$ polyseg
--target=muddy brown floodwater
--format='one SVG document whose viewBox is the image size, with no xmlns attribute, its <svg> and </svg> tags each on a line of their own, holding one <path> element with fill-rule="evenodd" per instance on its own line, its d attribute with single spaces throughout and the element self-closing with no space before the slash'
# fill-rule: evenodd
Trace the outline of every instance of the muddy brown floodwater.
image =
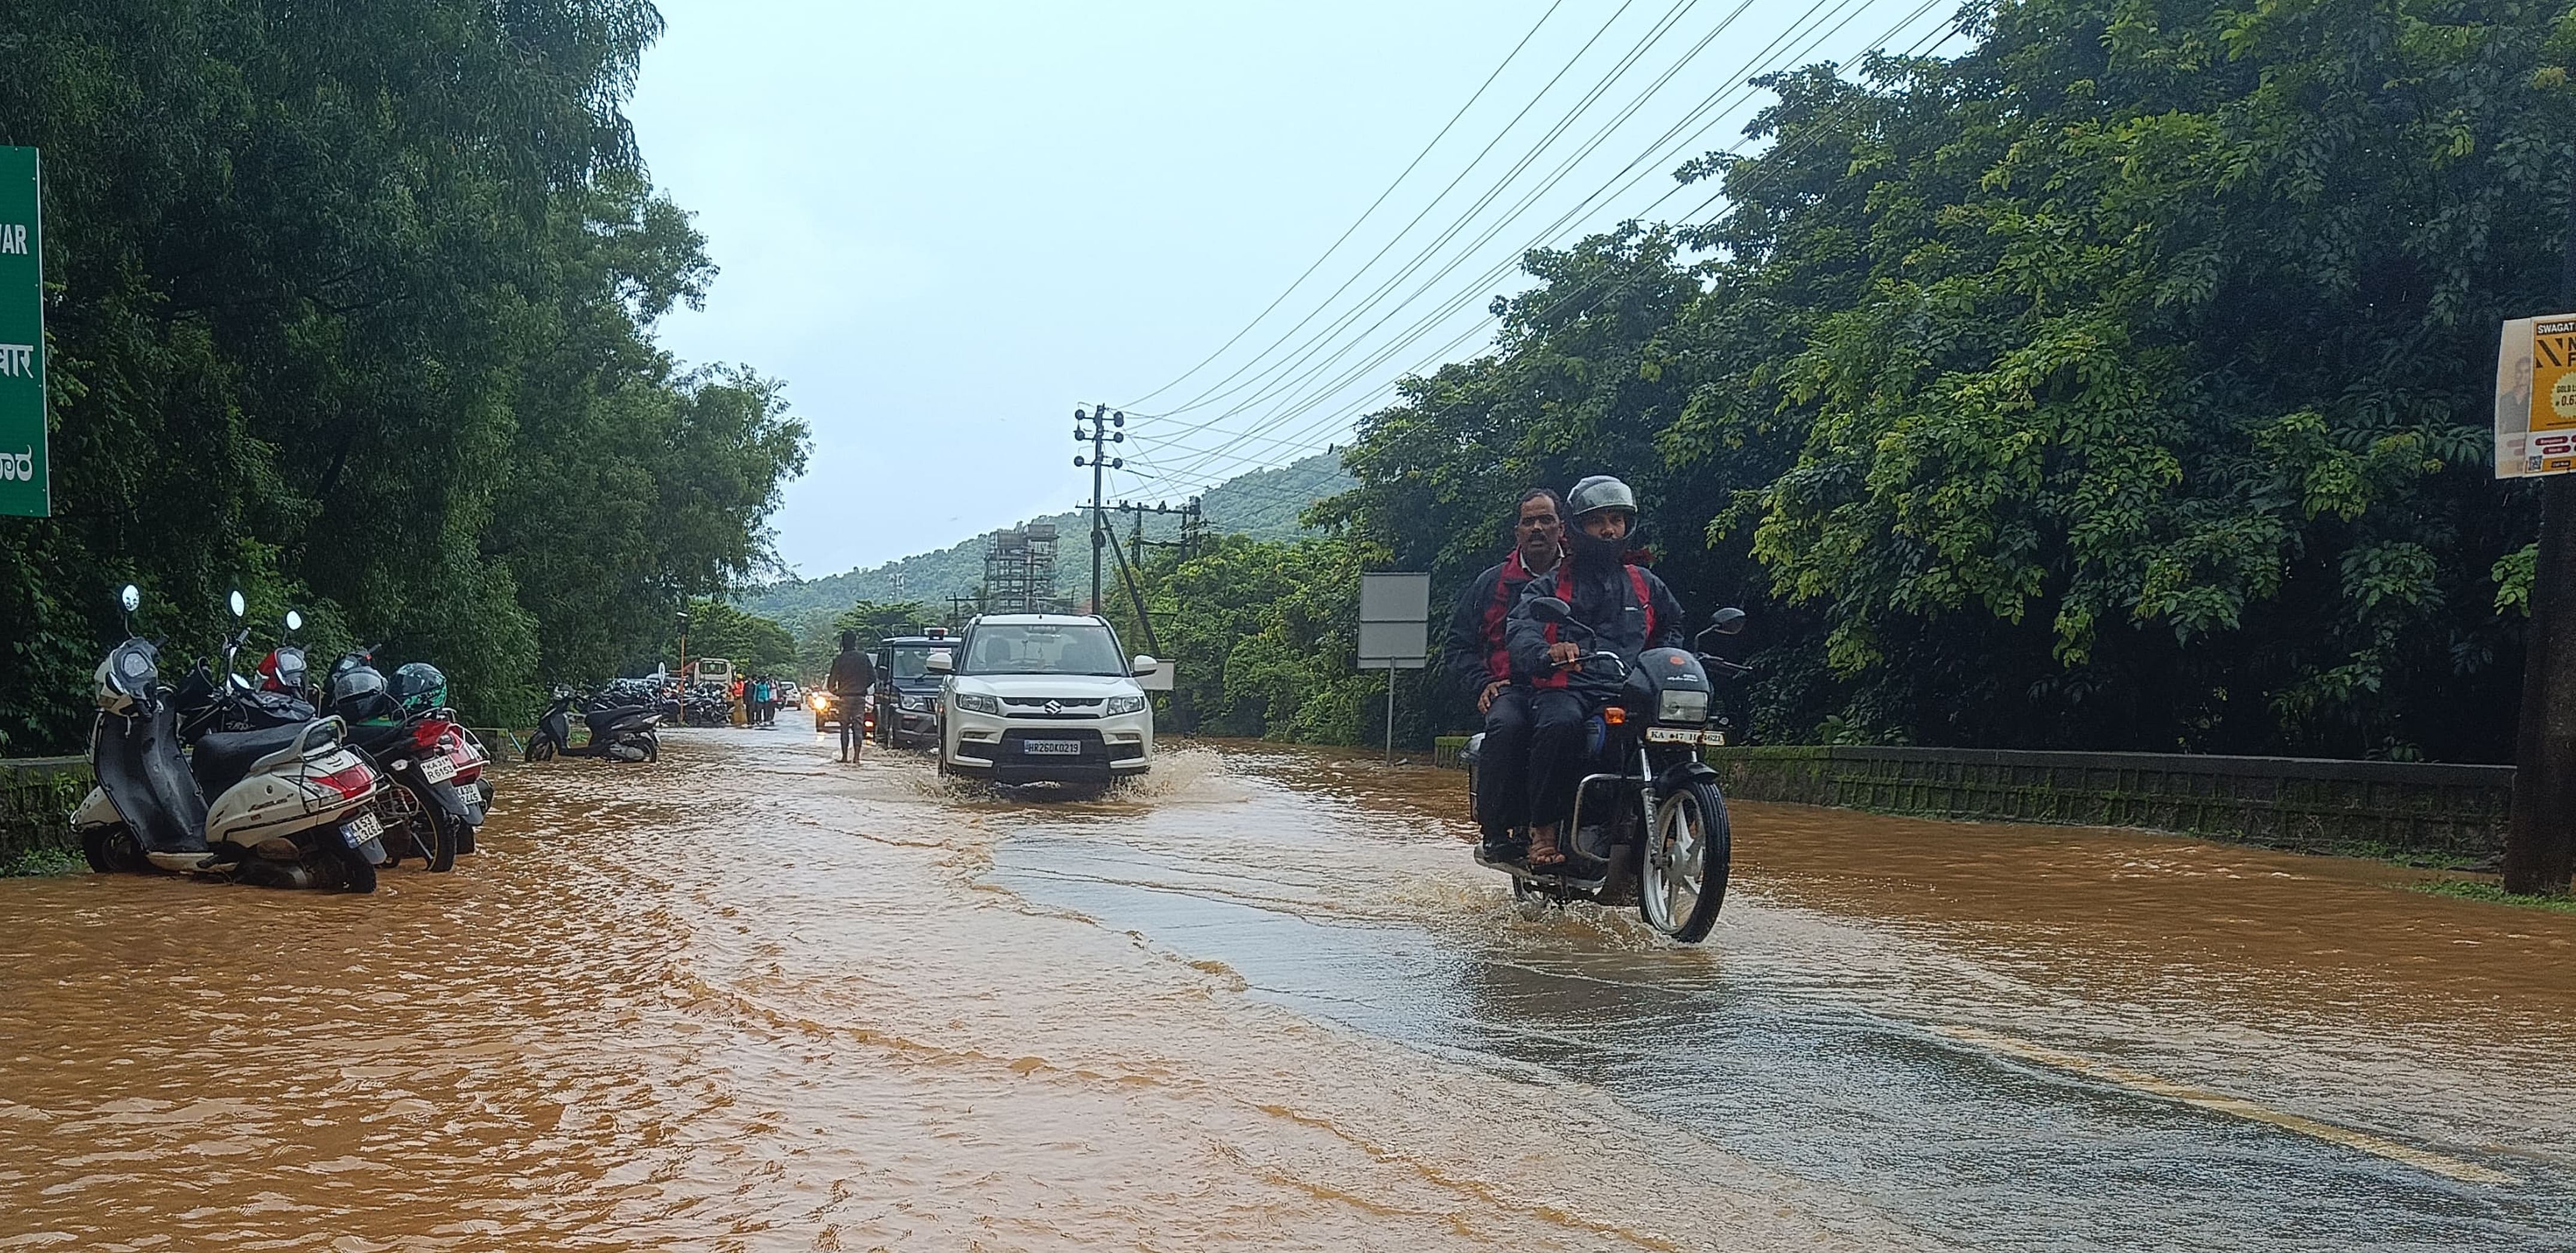
<svg viewBox="0 0 2576 1253">
<path fill-rule="evenodd" d="M 1140 788 L 1089 803 L 1033 803 L 944 787 L 910 754 L 839 766 L 823 740 L 787 729 L 674 733 L 657 769 L 568 761 L 510 771 L 484 851 L 445 877 L 399 871 L 370 899 L 95 876 L 0 882 L 0 1248 L 225 1250 L 1085 1248 L 2566 1248 L 2576 1237 L 2576 920 L 2408 893 L 2402 872 L 2168 839 L 1738 806 L 1739 886 L 1707 945 L 1676 949 L 1620 914 L 1577 908 L 1526 920 L 1463 855 L 1454 776 L 1251 745 L 1180 749 Z"/>
</svg>

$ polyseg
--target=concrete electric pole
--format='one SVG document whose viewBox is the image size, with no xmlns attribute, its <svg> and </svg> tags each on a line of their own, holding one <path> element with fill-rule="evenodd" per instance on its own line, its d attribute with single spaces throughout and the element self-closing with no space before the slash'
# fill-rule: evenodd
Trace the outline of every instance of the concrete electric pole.
<svg viewBox="0 0 2576 1253">
<path fill-rule="evenodd" d="M 1124 412 L 1112 412 L 1107 405 L 1096 405 L 1088 415 L 1079 405 L 1076 409 L 1075 440 L 1092 444 L 1088 458 L 1079 455 L 1073 460 L 1077 469 L 1087 465 L 1095 471 L 1091 503 L 1091 568 L 1089 612 L 1099 613 L 1102 587 L 1102 550 L 1109 541 L 1106 529 L 1103 495 L 1103 478 L 1105 470 L 1123 468 L 1123 459 L 1105 455 L 1105 444 L 1124 442 L 1123 428 Z"/>
</svg>

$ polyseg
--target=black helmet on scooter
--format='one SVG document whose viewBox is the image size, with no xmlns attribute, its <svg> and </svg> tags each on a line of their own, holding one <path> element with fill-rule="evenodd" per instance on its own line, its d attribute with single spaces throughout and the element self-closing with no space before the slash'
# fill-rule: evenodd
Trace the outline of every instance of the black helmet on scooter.
<svg viewBox="0 0 2576 1253">
<path fill-rule="evenodd" d="M 391 697 L 385 677 L 371 666 L 359 664 L 336 666 L 330 681 L 330 698 L 334 711 L 351 722 L 397 721 L 398 709 Z"/>
</svg>

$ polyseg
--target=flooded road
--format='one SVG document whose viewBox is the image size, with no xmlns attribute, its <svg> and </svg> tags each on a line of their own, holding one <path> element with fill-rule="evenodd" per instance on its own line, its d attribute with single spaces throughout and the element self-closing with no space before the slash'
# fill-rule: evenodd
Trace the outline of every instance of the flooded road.
<svg viewBox="0 0 2576 1253">
<path fill-rule="evenodd" d="M 573 761 L 511 771 L 485 849 L 450 876 L 392 873 L 376 898 L 278 894 L 143 878 L 0 881 L 0 1249 L 1706 1248 L 2571 1248 L 2576 1237 L 2576 919 L 2404 892 L 2402 871 L 2165 839 L 1739 806 L 1737 891 L 1705 946 L 1673 948 L 1619 912 L 1518 917 L 1499 877 L 1465 862 L 1454 775 L 1254 746 L 1174 752 L 1139 791 L 1089 803 L 1026 804 L 946 788 L 911 754 L 833 764 L 828 743 L 787 729 L 673 733 L 659 769 Z"/>
</svg>

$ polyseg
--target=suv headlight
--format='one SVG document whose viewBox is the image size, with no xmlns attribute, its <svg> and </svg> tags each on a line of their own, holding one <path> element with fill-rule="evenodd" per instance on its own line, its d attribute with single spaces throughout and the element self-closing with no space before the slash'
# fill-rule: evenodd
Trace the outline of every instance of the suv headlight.
<svg viewBox="0 0 2576 1253">
<path fill-rule="evenodd" d="M 1147 698 L 1139 693 L 1108 696 L 1103 713 L 1108 716 L 1131 714 L 1143 711 L 1147 705 Z"/>
<path fill-rule="evenodd" d="M 1666 690 L 1661 694 L 1657 717 L 1658 722 L 1698 724 L 1706 720 L 1710 694 L 1704 691 Z"/>
<path fill-rule="evenodd" d="M 930 712 L 933 706 L 931 698 L 924 696 L 905 696 L 899 698 L 899 707 L 904 710 L 914 712 Z"/>
<path fill-rule="evenodd" d="M 990 715 L 999 716 L 1001 712 L 997 698 L 988 694 L 960 692 L 954 695 L 955 704 L 962 710 Z"/>
</svg>

